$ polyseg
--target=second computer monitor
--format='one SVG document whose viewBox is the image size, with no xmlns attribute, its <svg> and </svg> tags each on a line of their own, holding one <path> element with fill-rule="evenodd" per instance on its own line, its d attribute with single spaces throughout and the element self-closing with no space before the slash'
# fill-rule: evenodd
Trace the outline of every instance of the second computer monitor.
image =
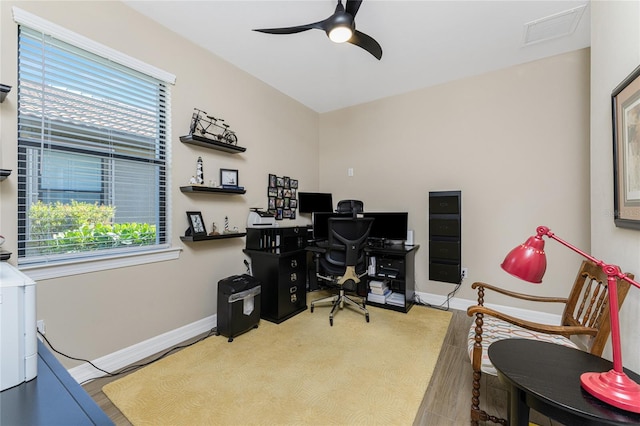
<svg viewBox="0 0 640 426">
<path fill-rule="evenodd" d="M 328 212 L 333 212 L 332 193 L 304 192 L 298 192 L 298 212 L 301 213 Z"/>
<path fill-rule="evenodd" d="M 371 217 L 375 219 L 372 225 L 372 227 L 368 238 L 377 239 L 389 242 L 401 241 L 405 241 L 407 237 L 408 225 L 408 212 L 366 212 L 362 215 L 365 217 Z"/>
</svg>

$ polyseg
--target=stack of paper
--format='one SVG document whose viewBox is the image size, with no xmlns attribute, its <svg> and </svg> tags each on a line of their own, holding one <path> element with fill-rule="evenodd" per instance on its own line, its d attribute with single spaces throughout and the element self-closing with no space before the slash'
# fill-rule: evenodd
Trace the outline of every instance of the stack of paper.
<svg viewBox="0 0 640 426">
<path fill-rule="evenodd" d="M 386 303 L 389 304 L 396 306 L 404 307 L 405 305 L 405 298 L 403 294 L 399 293 L 394 293 L 392 292 L 386 299 Z"/>
<path fill-rule="evenodd" d="M 386 281 L 369 280 L 369 288 L 370 290 L 368 294 L 367 300 L 373 302 L 382 304 L 386 303 L 386 298 L 391 294 L 391 290 L 390 290 Z"/>
</svg>

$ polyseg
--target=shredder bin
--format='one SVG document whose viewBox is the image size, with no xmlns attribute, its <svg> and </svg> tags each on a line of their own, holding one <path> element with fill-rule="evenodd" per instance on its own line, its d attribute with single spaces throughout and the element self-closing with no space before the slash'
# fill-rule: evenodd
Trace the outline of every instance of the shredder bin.
<svg viewBox="0 0 640 426">
<path fill-rule="evenodd" d="M 218 282 L 217 321 L 217 335 L 222 335 L 228 337 L 228 341 L 232 342 L 235 337 L 253 328 L 257 328 L 260 318 L 261 294 L 261 283 L 253 277 L 246 274 L 233 276 L 223 279 Z"/>
</svg>

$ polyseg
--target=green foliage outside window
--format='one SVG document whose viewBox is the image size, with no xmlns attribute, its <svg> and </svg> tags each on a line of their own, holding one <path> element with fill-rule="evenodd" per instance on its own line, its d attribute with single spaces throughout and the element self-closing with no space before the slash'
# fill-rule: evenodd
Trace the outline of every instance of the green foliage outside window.
<svg viewBox="0 0 640 426">
<path fill-rule="evenodd" d="M 69 204 L 57 203 L 45 203 L 38 201 L 30 207 L 29 212 L 31 239 L 37 249 L 42 254 L 65 253 L 97 250 L 122 246 L 145 245 L 151 245 L 156 243 L 156 225 L 145 223 L 113 223 L 116 207 L 73 201 Z"/>
</svg>

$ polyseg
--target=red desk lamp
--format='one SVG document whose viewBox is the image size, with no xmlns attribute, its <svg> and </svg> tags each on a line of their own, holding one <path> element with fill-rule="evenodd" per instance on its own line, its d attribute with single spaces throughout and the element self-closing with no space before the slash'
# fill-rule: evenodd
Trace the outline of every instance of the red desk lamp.
<svg viewBox="0 0 640 426">
<path fill-rule="evenodd" d="M 537 230 L 537 235 L 531 237 L 523 244 L 513 249 L 506 257 L 501 266 L 507 272 L 523 280 L 534 283 L 540 283 L 546 269 L 546 256 L 544 250 L 543 235 L 553 239 L 583 256 L 598 265 L 608 277 L 608 290 L 613 362 L 613 369 L 603 373 L 588 372 L 581 375 L 581 384 L 584 389 L 595 397 L 616 407 L 629 411 L 640 413 L 640 385 L 629 378 L 623 370 L 620 341 L 620 331 L 617 288 L 616 278 L 620 278 L 639 288 L 640 284 L 623 274 L 618 266 L 606 264 L 563 240 L 557 237 L 548 227 L 540 226 Z"/>
</svg>

